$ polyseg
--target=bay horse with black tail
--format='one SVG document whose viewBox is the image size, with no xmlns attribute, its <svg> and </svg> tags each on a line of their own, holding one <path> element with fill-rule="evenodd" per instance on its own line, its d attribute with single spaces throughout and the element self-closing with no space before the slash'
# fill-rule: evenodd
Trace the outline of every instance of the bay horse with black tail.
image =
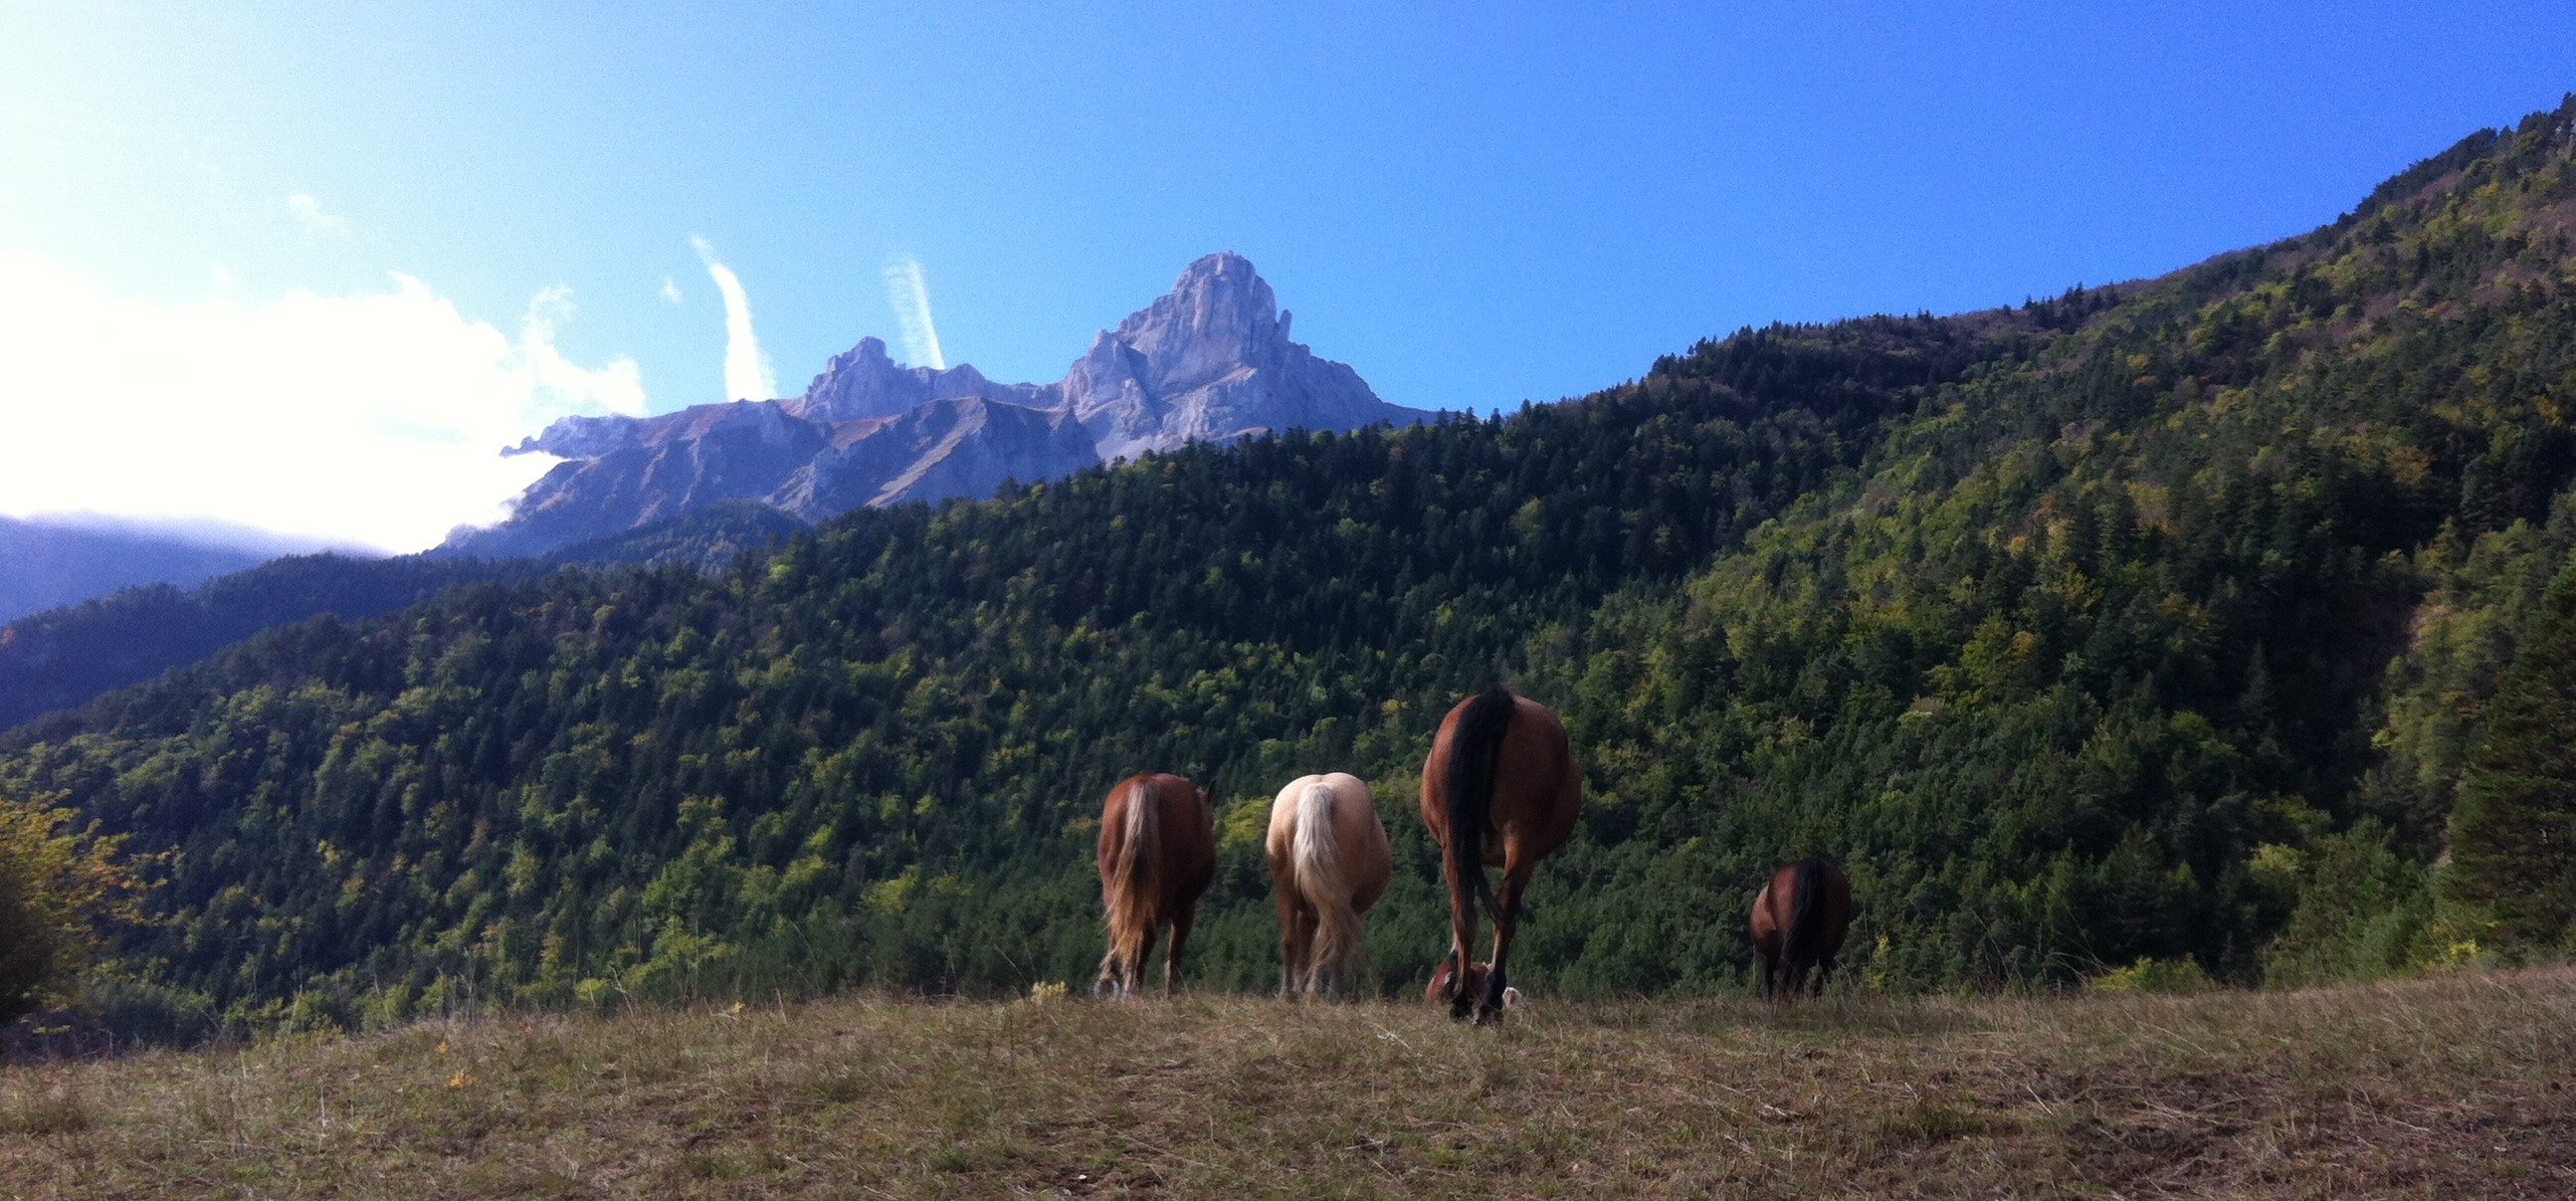
<svg viewBox="0 0 2576 1201">
<path fill-rule="evenodd" d="M 1216 855 L 1210 795 L 1183 778 L 1166 773 L 1133 776 L 1114 787 L 1106 799 L 1097 846 L 1097 862 L 1107 914 L 1108 948 L 1093 989 L 1095 995 L 1124 996 L 1139 992 L 1144 966 L 1160 928 L 1168 924 L 1172 932 L 1164 970 L 1164 994 L 1173 995 L 1198 899 L 1213 881 Z"/>
<path fill-rule="evenodd" d="M 1791 998 L 1803 990 L 1820 996 L 1827 976 L 1833 970 L 1848 929 L 1853 901 L 1848 877 L 1831 862 L 1821 858 L 1810 858 L 1779 868 L 1756 896 L 1750 918 L 1750 929 L 1757 956 L 1762 998 L 1773 999 L 1776 987 L 1784 987 Z"/>
<path fill-rule="evenodd" d="M 1443 851 L 1443 870 L 1450 896 L 1452 945 L 1435 979 L 1456 1020 L 1474 1016 L 1481 1025 L 1501 1020 L 1510 942 L 1521 915 L 1521 899 L 1539 860 L 1564 843 L 1574 829 L 1581 802 L 1581 781 L 1564 727 L 1552 711 L 1497 684 L 1453 707 L 1438 729 L 1421 778 L 1421 815 Z M 1479 903 L 1495 918 L 1495 943 L 1478 988 L 1471 972 Z M 1499 890 L 1490 887 L 1483 869 L 1490 865 L 1503 868 Z"/>
<path fill-rule="evenodd" d="M 1387 835 L 1367 784 L 1345 772 L 1302 776 L 1279 791 L 1272 805 L 1266 843 L 1276 893 L 1281 930 L 1282 994 L 1324 996 L 1344 985 L 1348 959 L 1363 943 L 1362 915 L 1385 894 L 1392 877 L 1392 857 Z"/>
</svg>

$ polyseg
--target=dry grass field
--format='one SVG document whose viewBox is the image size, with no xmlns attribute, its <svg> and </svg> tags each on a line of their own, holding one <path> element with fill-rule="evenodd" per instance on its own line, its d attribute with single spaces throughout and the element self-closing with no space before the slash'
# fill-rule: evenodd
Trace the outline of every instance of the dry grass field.
<svg viewBox="0 0 2576 1201">
<path fill-rule="evenodd" d="M 1778 1012 L 1751 1001 L 1535 1005 L 1498 1030 L 1463 1029 L 1428 1011 L 1396 1004 L 1301 1006 L 1231 995 L 1112 1005 L 1076 1000 L 941 1004 L 856 997 L 773 1008 L 678 1010 L 429 1023 L 382 1035 L 0 1068 L 0 1192 L 31 1197 L 1519 1196 L 2576 1197 L 2576 972 L 2553 969 L 2300 993 L 1903 1002 L 1848 998 Z"/>
</svg>

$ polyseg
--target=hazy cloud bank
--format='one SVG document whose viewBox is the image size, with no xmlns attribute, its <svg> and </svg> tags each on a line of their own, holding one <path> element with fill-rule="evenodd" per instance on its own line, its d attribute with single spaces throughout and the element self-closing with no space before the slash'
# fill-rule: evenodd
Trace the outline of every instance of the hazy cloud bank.
<svg viewBox="0 0 2576 1201">
<path fill-rule="evenodd" d="M 435 544 L 457 523 L 486 523 L 551 464 L 543 455 L 504 459 L 496 452 L 562 415 L 642 411 L 646 396 L 634 361 L 622 357 L 592 368 L 569 361 L 554 345 L 556 330 L 574 314 L 569 290 L 552 288 L 532 298 L 515 338 L 486 322 L 469 319 L 420 280 L 396 273 L 391 290 L 330 297 L 300 291 L 272 300 L 223 299 L 176 305 L 124 296 L 95 280 L 36 255 L 0 253 L 0 484 L 0 514 L 82 511 L 150 520 L 201 519 L 246 526 L 294 538 L 411 552 Z"/>
</svg>

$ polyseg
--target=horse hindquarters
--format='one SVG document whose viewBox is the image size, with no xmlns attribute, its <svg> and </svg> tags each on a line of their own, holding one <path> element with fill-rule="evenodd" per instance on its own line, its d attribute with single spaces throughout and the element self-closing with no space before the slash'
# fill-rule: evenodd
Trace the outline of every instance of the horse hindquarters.
<svg viewBox="0 0 2576 1201">
<path fill-rule="evenodd" d="M 1812 858 L 1778 868 L 1758 893 L 1748 926 L 1758 958 L 1761 992 L 1765 999 L 1821 994 L 1827 976 L 1834 970 L 1850 918 L 1851 896 L 1848 878 L 1828 860 Z"/>
<path fill-rule="evenodd" d="M 1125 782 L 1112 793 L 1102 831 L 1099 855 L 1108 931 L 1107 948 L 1094 989 L 1095 995 L 1130 996 L 1138 989 L 1161 915 L 1157 911 L 1157 880 L 1152 858 L 1160 851 L 1159 809 L 1151 780 L 1140 777 Z"/>
<path fill-rule="evenodd" d="M 1305 906 L 1312 914 L 1311 941 L 1301 988 L 1309 994 L 1322 995 L 1340 987 L 1346 963 L 1362 937 L 1361 922 L 1353 904 L 1354 890 L 1340 842 L 1335 811 L 1341 797 L 1331 785 L 1321 782 L 1309 786 L 1301 793 L 1293 844 L 1296 883 Z"/>
<path fill-rule="evenodd" d="M 1555 713 L 1533 700 L 1515 698 L 1516 719 L 1497 750 L 1493 806 L 1503 838 L 1503 879 L 1496 899 L 1497 929 L 1491 974 L 1478 1016 L 1481 1022 L 1500 1022 L 1508 997 L 1517 992 L 1508 985 L 1508 953 L 1522 915 L 1522 899 L 1539 862 L 1563 844 L 1573 833 L 1581 805 L 1581 779 L 1565 727 Z"/>
<path fill-rule="evenodd" d="M 1173 934 L 1165 962 L 1165 995 L 1174 996 L 1181 978 L 1183 954 L 1194 922 L 1196 905 L 1215 877 L 1216 852 L 1210 793 L 1176 776 L 1164 776 L 1167 783 L 1161 802 L 1171 807 L 1162 817 L 1162 884 L 1156 900 L 1163 920 L 1169 923 Z"/>
<path fill-rule="evenodd" d="M 1814 932 L 1815 980 L 1813 987 L 1814 995 L 1821 996 L 1828 976 L 1838 968 L 1839 953 L 1848 935 L 1852 906 L 1851 885 L 1847 874 L 1830 861 L 1819 860 L 1821 891 L 1818 920 L 1820 928 Z"/>
</svg>

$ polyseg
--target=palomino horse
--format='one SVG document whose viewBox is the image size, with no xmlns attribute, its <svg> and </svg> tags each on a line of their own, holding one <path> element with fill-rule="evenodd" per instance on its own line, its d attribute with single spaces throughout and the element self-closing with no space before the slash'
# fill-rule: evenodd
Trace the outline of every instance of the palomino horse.
<svg viewBox="0 0 2576 1201">
<path fill-rule="evenodd" d="M 1820 996 L 1827 976 L 1834 968 L 1849 925 L 1852 903 L 1850 881 L 1838 867 L 1823 858 L 1810 858 L 1779 868 L 1756 897 L 1750 917 L 1750 929 L 1760 973 L 1760 993 L 1767 1000 L 1775 995 L 1775 978 L 1792 998 L 1803 989 Z"/>
<path fill-rule="evenodd" d="M 1562 723 L 1552 711 L 1497 684 L 1452 708 L 1440 726 L 1423 770 L 1420 805 L 1424 820 L 1443 851 L 1443 870 L 1450 894 L 1453 942 L 1443 965 L 1453 1019 L 1474 1015 L 1480 1024 L 1501 1020 L 1510 942 L 1521 913 L 1521 897 L 1539 860 L 1565 842 L 1574 828 L 1581 801 L 1580 779 Z M 1464 967 L 1471 963 L 1479 901 L 1494 915 L 1494 949 L 1481 988 L 1474 988 Z M 1483 869 L 1490 864 L 1504 869 L 1498 893 L 1489 887 Z"/>
<path fill-rule="evenodd" d="M 1140 990 L 1143 969 L 1159 929 L 1168 924 L 1173 932 L 1163 974 L 1166 997 L 1176 990 L 1181 960 L 1199 898 L 1213 880 L 1216 854 L 1209 794 L 1176 775 L 1150 774 L 1131 777 L 1114 787 L 1107 796 L 1096 848 L 1107 914 L 1108 950 L 1094 986 L 1095 995 L 1127 996 Z"/>
<path fill-rule="evenodd" d="M 1281 923 L 1282 995 L 1323 995 L 1342 987 L 1348 958 L 1362 942 L 1361 916 L 1387 891 L 1392 875 L 1392 856 L 1387 836 L 1368 786 L 1346 772 L 1303 776 L 1281 789 L 1273 802 L 1266 842 Z"/>
</svg>

